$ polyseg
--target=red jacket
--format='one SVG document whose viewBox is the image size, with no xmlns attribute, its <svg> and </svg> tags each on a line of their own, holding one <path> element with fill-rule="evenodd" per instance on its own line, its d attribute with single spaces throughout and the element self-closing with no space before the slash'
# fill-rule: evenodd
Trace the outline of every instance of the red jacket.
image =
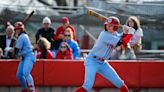
<svg viewBox="0 0 164 92">
<path fill-rule="evenodd" d="M 39 50 L 36 56 L 38 60 L 39 59 L 52 59 L 53 57 L 53 55 L 51 51 L 49 50 L 47 50 L 46 57 L 46 58 L 41 57 L 41 55 L 43 51 L 41 50 Z"/>
<path fill-rule="evenodd" d="M 57 40 L 59 39 L 59 34 L 64 34 L 65 29 L 61 26 L 59 26 L 56 31 L 56 34 L 54 35 L 54 39 Z M 72 30 L 73 36 L 73 38 L 76 42 L 76 32 L 73 26 L 69 25 L 65 28 L 71 28 Z"/>
<path fill-rule="evenodd" d="M 60 51 L 57 51 L 56 55 L 56 59 L 73 59 L 73 57 L 72 50 L 67 50 L 64 52 L 63 52 L 59 50 Z"/>
</svg>

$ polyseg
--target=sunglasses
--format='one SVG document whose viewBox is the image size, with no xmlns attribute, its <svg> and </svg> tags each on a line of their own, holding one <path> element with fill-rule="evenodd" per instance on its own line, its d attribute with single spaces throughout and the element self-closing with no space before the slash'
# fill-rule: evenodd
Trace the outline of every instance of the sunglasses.
<svg viewBox="0 0 164 92">
<path fill-rule="evenodd" d="M 65 46 L 61 46 L 61 48 L 68 48 Z"/>
<path fill-rule="evenodd" d="M 65 34 L 64 36 L 66 36 L 70 37 L 72 35 L 68 34 L 70 35 Z"/>
<path fill-rule="evenodd" d="M 22 30 L 22 28 L 14 28 L 15 32 L 17 30 Z"/>
</svg>

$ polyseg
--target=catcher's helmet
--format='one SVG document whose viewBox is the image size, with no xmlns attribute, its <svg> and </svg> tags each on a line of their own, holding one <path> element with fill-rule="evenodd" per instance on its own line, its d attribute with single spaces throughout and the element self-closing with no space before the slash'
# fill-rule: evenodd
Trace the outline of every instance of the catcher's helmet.
<svg viewBox="0 0 164 92">
<path fill-rule="evenodd" d="M 114 16 L 110 16 L 110 18 L 109 16 L 104 24 L 106 25 L 113 26 L 114 26 L 114 30 L 117 31 L 120 25 L 120 22 L 118 18 Z M 105 27 L 105 29 L 106 29 L 106 28 Z"/>
<path fill-rule="evenodd" d="M 24 24 L 21 22 L 19 21 L 15 23 L 14 26 L 15 30 L 17 29 L 21 29 L 19 30 L 24 31 Z"/>
</svg>

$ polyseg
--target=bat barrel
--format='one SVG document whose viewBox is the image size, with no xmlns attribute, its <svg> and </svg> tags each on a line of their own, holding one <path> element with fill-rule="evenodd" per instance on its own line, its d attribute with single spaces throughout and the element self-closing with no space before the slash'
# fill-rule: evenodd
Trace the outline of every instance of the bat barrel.
<svg viewBox="0 0 164 92">
<path fill-rule="evenodd" d="M 106 21 L 107 17 L 106 17 L 101 14 L 91 10 L 87 10 L 87 14 L 90 16 L 93 16 L 103 21 Z"/>
<path fill-rule="evenodd" d="M 29 21 L 29 18 L 35 13 L 34 9 L 31 13 L 26 16 L 22 22 L 24 24 L 28 19 Z"/>
</svg>

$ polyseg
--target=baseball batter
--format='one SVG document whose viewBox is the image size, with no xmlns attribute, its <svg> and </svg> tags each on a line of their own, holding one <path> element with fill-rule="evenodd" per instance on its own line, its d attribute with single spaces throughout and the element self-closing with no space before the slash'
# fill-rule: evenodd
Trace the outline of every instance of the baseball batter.
<svg viewBox="0 0 164 92">
<path fill-rule="evenodd" d="M 91 89 L 94 83 L 96 73 L 98 73 L 103 76 L 107 79 L 111 81 L 118 89 L 119 87 L 120 92 L 129 92 L 128 88 L 124 82 L 118 75 L 114 69 L 112 67 L 106 60 L 111 58 L 110 55 L 110 54 L 112 51 L 116 46 L 125 45 L 128 43 L 132 36 L 134 32 L 131 32 L 127 35 L 128 34 L 121 36 L 120 37 L 117 31 L 120 25 L 120 22 L 118 18 L 113 16 L 110 16 L 107 20 L 104 25 L 104 28 L 105 30 L 101 32 L 93 48 L 90 52 L 86 58 L 84 63 L 85 67 L 85 79 L 83 85 L 77 89 L 76 90 L 75 92 L 89 92 Z"/>
<path fill-rule="evenodd" d="M 32 77 L 30 73 L 32 69 L 33 65 L 34 64 L 36 60 L 36 56 L 33 52 L 32 46 L 29 38 L 25 31 L 25 30 L 24 26 L 22 22 L 17 22 L 14 24 L 16 33 L 18 35 L 18 39 L 15 47 L 15 51 L 16 57 L 20 57 L 21 55 L 22 59 L 19 64 L 17 72 L 17 75 L 16 75 L 20 82 L 22 87 L 22 91 L 21 92 L 36 92 L 34 85 L 34 82 Z M 29 90 L 30 91 L 28 91 L 27 86 L 28 84 Z"/>
</svg>

